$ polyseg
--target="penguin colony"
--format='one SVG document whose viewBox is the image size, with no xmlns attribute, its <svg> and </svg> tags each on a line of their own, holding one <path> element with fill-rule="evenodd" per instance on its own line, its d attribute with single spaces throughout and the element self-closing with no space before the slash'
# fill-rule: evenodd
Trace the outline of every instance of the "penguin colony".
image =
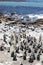
<svg viewBox="0 0 43 65">
<path fill-rule="evenodd" d="M 38 43 L 36 38 L 31 36 L 31 35 L 26 36 L 26 35 L 25 31 L 27 30 L 22 30 L 22 34 L 21 32 L 18 37 L 18 35 L 15 35 L 16 41 L 15 39 L 16 43 L 17 44 L 13 44 L 13 49 L 15 49 L 11 52 L 11 56 L 13 59 L 12 60 L 17 62 L 18 58 L 17 60 L 18 57 L 21 58 L 22 58 L 23 61 L 27 61 L 26 60 L 30 63 L 34 63 L 35 59 L 36 60 L 39 62 L 41 58 L 40 57 L 43 53 L 43 44 L 41 40 L 41 35 L 40 35 Z M 10 53 L 11 49 L 10 48 L 12 45 L 10 41 L 9 43 L 10 47 L 8 49 L 8 53 Z M 5 48 L 2 46 L 0 46 L 0 51 L 4 51 Z M 6 41 L 6 36 L 4 34 L 4 42 L 8 43 Z M 24 65 L 22 61 L 21 61 L 20 65 Z M 41 62 L 43 65 L 43 60 Z M 21 56 L 20 54 L 21 52 Z M 12 38 L 13 38 L 13 37 L 12 36 Z M 18 55 L 19 55 L 20 56 L 18 56 Z"/>
</svg>

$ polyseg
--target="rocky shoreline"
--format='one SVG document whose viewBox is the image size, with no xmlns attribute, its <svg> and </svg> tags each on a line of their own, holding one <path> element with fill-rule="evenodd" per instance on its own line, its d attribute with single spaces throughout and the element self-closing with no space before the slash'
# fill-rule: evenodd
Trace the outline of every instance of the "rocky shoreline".
<svg viewBox="0 0 43 65">
<path fill-rule="evenodd" d="M 35 25 L 33 24 L 38 25 L 43 24 L 43 14 L 37 15 L 31 15 L 33 14 L 25 15 L 20 15 L 16 13 L 8 13 L 6 14 L 0 13 L 0 23 L 3 22 L 7 23 L 5 24 L 15 23 L 19 23 L 20 25 L 20 23 L 24 24 L 28 24 L 28 25 L 30 24 Z"/>
</svg>

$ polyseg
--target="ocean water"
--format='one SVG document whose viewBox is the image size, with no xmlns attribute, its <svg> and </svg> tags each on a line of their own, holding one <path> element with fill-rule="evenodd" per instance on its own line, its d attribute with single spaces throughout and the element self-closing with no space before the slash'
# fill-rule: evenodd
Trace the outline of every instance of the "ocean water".
<svg viewBox="0 0 43 65">
<path fill-rule="evenodd" d="M 27 1 L 30 2 L 43 2 L 43 0 L 26 0 L 27 3 Z"/>
<path fill-rule="evenodd" d="M 8 1 L 13 2 L 11 1 L 18 2 L 26 2 L 26 0 L 0 0 L 1 1 Z"/>
<path fill-rule="evenodd" d="M 0 2 L 0 13 L 8 13 L 15 12 L 19 14 L 43 14 L 43 2 Z M 31 0 L 31 1 L 32 1 L 33 0 Z"/>
</svg>

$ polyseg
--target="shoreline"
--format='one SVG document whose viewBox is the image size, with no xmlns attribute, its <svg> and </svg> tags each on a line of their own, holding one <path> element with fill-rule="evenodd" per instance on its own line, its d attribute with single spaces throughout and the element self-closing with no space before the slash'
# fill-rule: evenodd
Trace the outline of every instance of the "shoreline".
<svg viewBox="0 0 43 65">
<path fill-rule="evenodd" d="M 29 25 L 29 24 L 32 25 L 30 24 L 35 25 L 39 25 L 43 24 L 43 14 L 29 14 L 25 15 L 27 14 L 23 15 L 20 15 L 16 13 L 7 13 L 9 14 L 0 13 L 0 23 L 3 22 L 1 23 L 5 22 L 7 24 L 13 23 L 12 24 L 14 23 L 15 24 L 19 23 L 17 24 L 22 24 L 26 25 L 24 24 Z"/>
</svg>

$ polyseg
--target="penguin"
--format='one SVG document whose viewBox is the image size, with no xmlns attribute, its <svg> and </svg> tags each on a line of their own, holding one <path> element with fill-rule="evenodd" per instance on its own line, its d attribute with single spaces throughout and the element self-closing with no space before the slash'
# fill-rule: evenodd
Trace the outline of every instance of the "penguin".
<svg viewBox="0 0 43 65">
<path fill-rule="evenodd" d="M 37 60 L 40 61 L 40 55 L 38 53 L 37 58 Z"/>
<path fill-rule="evenodd" d="M 41 49 L 39 49 L 39 55 L 41 55 Z"/>
<path fill-rule="evenodd" d="M 11 54 L 11 57 L 14 57 L 14 50 Z"/>
<path fill-rule="evenodd" d="M 20 50 L 24 51 L 23 50 L 23 45 L 21 44 Z"/>
<path fill-rule="evenodd" d="M 19 47 L 16 48 L 16 53 L 19 53 Z"/>
<path fill-rule="evenodd" d="M 9 42 L 10 46 L 12 45 L 11 42 Z"/>
<path fill-rule="evenodd" d="M 36 44 L 33 44 L 33 50 L 35 48 Z"/>
<path fill-rule="evenodd" d="M 37 53 L 38 50 L 37 47 L 35 47 L 34 52 L 35 53 Z"/>
<path fill-rule="evenodd" d="M 30 44 L 31 46 L 33 43 L 33 41 L 31 41 Z"/>
<path fill-rule="evenodd" d="M 38 50 L 41 46 L 39 43 L 37 46 Z"/>
<path fill-rule="evenodd" d="M 41 62 L 42 64 L 43 65 L 43 59 Z"/>
<path fill-rule="evenodd" d="M 27 50 L 24 51 L 23 60 L 26 60 L 26 55 L 27 57 L 26 51 Z"/>
<path fill-rule="evenodd" d="M 42 52 L 43 54 L 43 50 L 42 48 Z"/>
<path fill-rule="evenodd" d="M 26 60 L 26 55 L 24 54 L 23 56 L 23 60 Z"/>
<path fill-rule="evenodd" d="M 17 61 L 17 57 L 15 53 L 14 52 L 13 61 Z"/>
<path fill-rule="evenodd" d="M 4 51 L 3 46 L 1 46 L 0 49 L 2 51 Z"/>
<path fill-rule="evenodd" d="M 33 56 L 30 56 L 29 61 L 31 63 L 35 62 L 34 61 Z"/>
<path fill-rule="evenodd" d="M 28 49 L 28 53 L 31 53 L 31 49 L 29 47 Z"/>
<path fill-rule="evenodd" d="M 33 58 L 35 61 L 35 55 L 36 54 L 32 53 Z"/>
<path fill-rule="evenodd" d="M 25 55 L 27 55 L 26 50 L 24 52 Z"/>
</svg>

